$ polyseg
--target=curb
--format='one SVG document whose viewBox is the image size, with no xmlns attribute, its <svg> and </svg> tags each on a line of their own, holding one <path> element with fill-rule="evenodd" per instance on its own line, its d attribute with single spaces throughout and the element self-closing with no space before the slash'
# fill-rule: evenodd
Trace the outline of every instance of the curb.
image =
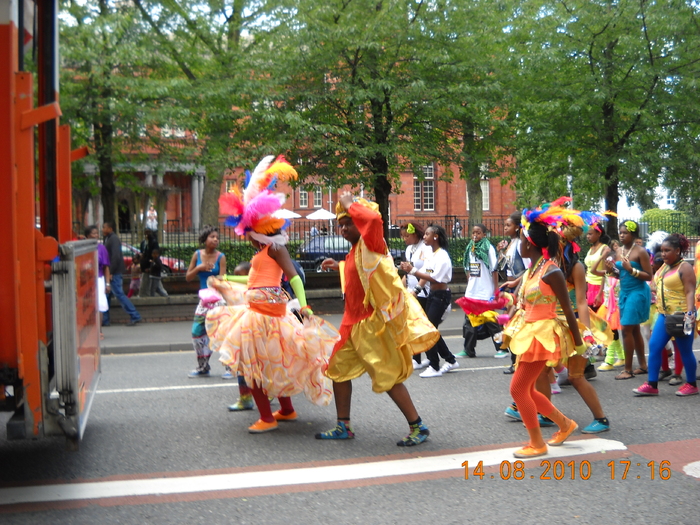
<svg viewBox="0 0 700 525">
<path fill-rule="evenodd" d="M 191 341 L 187 340 L 188 341 L 169 343 L 157 343 L 133 345 L 119 344 L 102 344 L 101 351 L 101 355 L 114 355 L 135 354 L 158 353 L 181 352 L 192 352 L 193 350 Z M 461 328 L 445 328 L 447 329 L 439 331 L 443 337 L 462 336 L 462 332 Z"/>
</svg>

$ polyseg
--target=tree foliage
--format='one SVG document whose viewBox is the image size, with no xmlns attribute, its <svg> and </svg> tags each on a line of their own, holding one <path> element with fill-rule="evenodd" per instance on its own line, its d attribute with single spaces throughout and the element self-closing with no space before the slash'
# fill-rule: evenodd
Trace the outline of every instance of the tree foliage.
<svg viewBox="0 0 700 525">
<path fill-rule="evenodd" d="M 92 155 L 78 166 L 76 178 L 83 196 L 99 192 L 104 212 L 103 221 L 116 221 L 116 197 L 121 187 L 131 195 L 141 195 L 145 199 L 154 191 L 132 177 L 130 173 L 146 162 L 162 166 L 179 159 L 191 157 L 195 150 L 194 145 L 185 140 L 162 140 L 159 130 L 172 122 L 186 117 L 171 94 L 177 80 L 164 73 L 166 66 L 160 55 L 150 52 L 150 33 L 132 4 L 103 0 L 89 3 L 66 0 L 62 3 L 60 32 L 62 41 L 61 105 L 64 116 L 72 125 L 74 142 L 90 146 Z M 87 165 L 96 165 L 97 180 L 82 170 Z"/>
<path fill-rule="evenodd" d="M 700 37 L 697 8 L 692 2 L 674 0 L 660 1 L 636 0 L 601 1 L 573 0 L 541 0 L 516 3 L 512 22 L 513 60 L 519 71 L 517 83 L 512 86 L 517 105 L 518 187 L 525 196 L 548 199 L 564 192 L 567 174 L 573 175 L 573 193 L 577 206 L 597 208 L 597 201 L 604 197 L 606 209 L 616 210 L 621 190 L 637 202 L 648 205 L 661 175 L 666 182 L 681 182 L 688 173 L 684 167 L 697 141 L 699 121 L 695 84 L 700 63 Z M 607 223 L 611 233 L 617 231 L 616 220 Z"/>
</svg>

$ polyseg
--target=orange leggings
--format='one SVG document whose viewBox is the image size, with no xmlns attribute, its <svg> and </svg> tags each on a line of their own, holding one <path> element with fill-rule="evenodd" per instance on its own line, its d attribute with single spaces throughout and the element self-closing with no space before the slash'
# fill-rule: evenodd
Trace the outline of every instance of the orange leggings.
<svg viewBox="0 0 700 525">
<path fill-rule="evenodd" d="M 546 416 L 551 414 L 555 408 L 547 397 L 535 389 L 535 384 L 538 377 L 545 366 L 546 361 L 528 362 L 519 361 L 510 385 L 510 393 L 517 406 L 519 412 L 527 429 L 539 428 L 538 413 Z"/>
</svg>

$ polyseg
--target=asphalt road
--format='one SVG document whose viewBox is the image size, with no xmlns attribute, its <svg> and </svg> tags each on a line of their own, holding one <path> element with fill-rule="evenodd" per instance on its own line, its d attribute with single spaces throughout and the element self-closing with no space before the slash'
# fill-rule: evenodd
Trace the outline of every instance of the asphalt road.
<svg viewBox="0 0 700 525">
<path fill-rule="evenodd" d="M 565 456 L 539 458 L 518 469 L 511 452 L 528 438 L 522 423 L 511 422 L 502 414 L 509 402 L 509 376 L 502 373 L 505 360 L 493 359 L 491 344 L 480 342 L 476 359 L 460 359 L 463 368 L 439 378 L 422 379 L 415 373 L 406 383 L 432 437 L 414 449 L 399 449 L 394 443 L 408 432 L 405 421 L 388 396 L 373 394 L 366 375 L 354 382 L 353 423 L 357 438 L 350 441 L 317 441 L 312 436 L 335 425 L 334 407 L 316 407 L 300 396 L 293 398 L 300 420 L 280 424 L 279 431 L 251 436 L 246 428 L 255 421 L 257 412 L 229 413 L 225 407 L 237 398 L 236 385 L 219 377 L 191 380 L 185 374 L 195 365 L 192 351 L 106 355 L 103 359 L 103 375 L 79 452 L 67 452 L 61 439 L 32 442 L 8 442 L 0 435 L 0 522 L 4 524 L 180 524 L 404 523 L 419 520 L 429 523 L 648 523 L 698 524 L 700 480 L 684 472 L 684 468 L 700 477 L 700 439 L 700 397 L 677 398 L 674 388 L 663 382 L 659 398 L 635 398 L 631 392 L 645 377 L 615 382 L 613 373 L 601 373 L 593 382 L 612 425 L 612 431 L 595 436 L 577 435 L 553 453 Z M 572 387 L 565 387 L 553 403 L 582 427 L 593 419 L 589 411 Z M 461 346 L 462 337 L 447 336 L 448 345 L 456 352 Z M 473 471 L 483 461 L 483 478 Z M 462 462 L 469 461 L 467 480 Z M 543 429 L 546 439 L 554 430 Z M 224 371 L 217 362 L 214 372 Z M 4 434 L 4 415 L 0 430 Z"/>
</svg>

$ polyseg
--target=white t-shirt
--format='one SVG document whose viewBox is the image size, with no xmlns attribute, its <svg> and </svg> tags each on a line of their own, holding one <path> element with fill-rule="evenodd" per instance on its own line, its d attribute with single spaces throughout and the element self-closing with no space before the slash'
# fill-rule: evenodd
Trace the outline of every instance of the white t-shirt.
<svg viewBox="0 0 700 525">
<path fill-rule="evenodd" d="M 489 256 L 490 266 L 495 270 L 489 270 L 485 264 L 470 253 L 469 256 L 469 266 L 465 269 L 468 276 L 468 284 L 465 292 L 465 296 L 473 299 L 488 300 L 495 295 L 493 273 L 496 269 L 497 259 L 495 248 L 491 245 L 489 248 Z"/>
<path fill-rule="evenodd" d="M 405 258 L 410 263 L 419 271 L 421 272 L 426 260 L 431 258 L 432 254 L 432 249 L 421 241 L 417 244 L 406 246 Z M 417 286 L 419 281 L 414 275 L 406 274 L 406 279 L 407 289 L 411 290 Z M 419 293 L 419 297 L 427 297 L 427 291 Z"/>
<path fill-rule="evenodd" d="M 446 284 L 452 281 L 452 263 L 447 251 L 443 249 L 438 249 L 430 258 L 426 260 L 423 268 L 421 271 L 429 275 L 438 282 Z M 429 292 L 431 283 L 427 281 L 425 288 Z"/>
</svg>

